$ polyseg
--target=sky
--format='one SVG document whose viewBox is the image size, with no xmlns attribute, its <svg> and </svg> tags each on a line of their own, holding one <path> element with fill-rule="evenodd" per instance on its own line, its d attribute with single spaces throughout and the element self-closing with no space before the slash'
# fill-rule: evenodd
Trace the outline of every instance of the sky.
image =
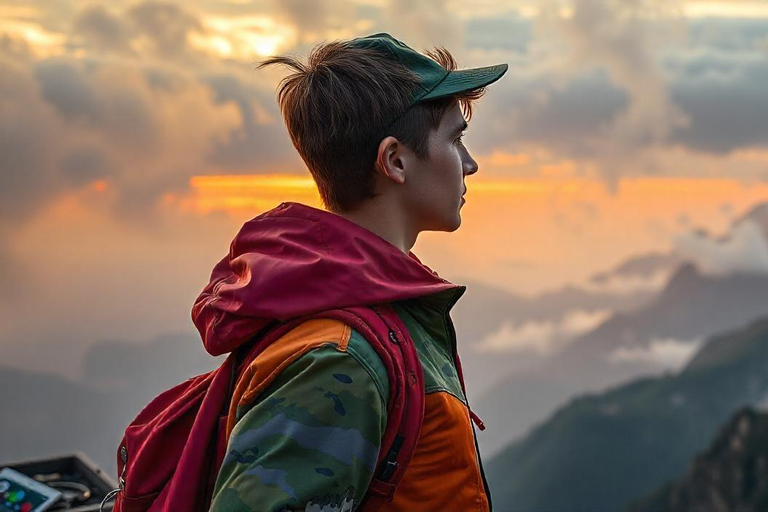
<svg viewBox="0 0 768 512">
<path fill-rule="evenodd" d="M 588 278 L 639 254 L 677 250 L 708 264 L 708 247 L 691 239 L 692 232 L 726 233 L 734 221 L 768 196 L 768 1 L 694 2 L 627 0 L 434 2 L 393 0 L 133 2 L 5 0 L 0 11 L 0 360 L 49 369 L 33 348 L 54 338 L 64 347 L 89 345 L 105 339 L 147 340 L 166 332 L 195 332 L 189 316 L 192 303 L 241 224 L 286 200 L 321 206 L 311 178 L 290 142 L 274 96 L 283 71 L 278 68 L 255 71 L 257 61 L 273 54 L 303 55 L 320 42 L 386 31 L 417 49 L 446 46 L 464 68 L 508 62 L 510 70 L 478 103 L 464 141 L 480 167 L 468 180 L 461 228 L 453 233 L 422 233 L 413 252 L 444 277 L 458 283 L 482 282 L 527 296 L 567 286 L 596 286 Z M 611 281 L 601 284 L 619 293 L 663 281 L 638 283 Z M 76 360 L 60 361 L 68 373 L 77 372 Z"/>
</svg>

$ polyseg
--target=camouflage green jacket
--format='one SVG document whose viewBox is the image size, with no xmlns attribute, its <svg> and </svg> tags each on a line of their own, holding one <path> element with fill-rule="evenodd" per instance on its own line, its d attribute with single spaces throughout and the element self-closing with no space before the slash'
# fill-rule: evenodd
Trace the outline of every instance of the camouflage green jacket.
<svg viewBox="0 0 768 512">
<path fill-rule="evenodd" d="M 386 369 L 374 351 L 359 333 L 335 320 L 309 320 L 278 340 L 251 364 L 248 382 L 240 382 L 230 413 L 233 419 L 225 458 L 216 481 L 211 511 L 356 511 L 371 480 L 377 460 L 381 438 L 386 427 L 389 386 Z M 425 419 L 415 454 L 388 510 L 490 510 L 490 499 L 464 394 L 457 374 L 455 361 L 456 339 L 449 311 L 466 289 L 461 288 L 392 304 L 415 341 L 425 377 Z M 284 361 L 292 355 L 292 361 L 285 366 Z"/>
</svg>

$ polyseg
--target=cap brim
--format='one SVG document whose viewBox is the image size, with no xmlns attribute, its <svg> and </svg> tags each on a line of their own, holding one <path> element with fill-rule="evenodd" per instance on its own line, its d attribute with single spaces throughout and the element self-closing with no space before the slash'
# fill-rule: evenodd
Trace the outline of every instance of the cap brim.
<svg viewBox="0 0 768 512">
<path fill-rule="evenodd" d="M 452 71 L 431 91 L 419 99 L 419 101 L 434 99 L 480 88 L 491 84 L 501 78 L 506 72 L 508 68 L 508 64 L 500 64 L 491 66 L 476 68 Z"/>
</svg>

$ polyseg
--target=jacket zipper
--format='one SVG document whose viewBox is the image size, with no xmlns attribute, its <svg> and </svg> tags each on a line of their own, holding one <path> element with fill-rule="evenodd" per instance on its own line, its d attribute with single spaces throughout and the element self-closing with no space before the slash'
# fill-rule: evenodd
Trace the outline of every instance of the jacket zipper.
<svg viewBox="0 0 768 512">
<path fill-rule="evenodd" d="M 450 317 L 450 310 L 457 301 L 463 295 L 464 291 L 454 293 L 444 312 L 444 317 L 449 329 L 454 366 L 458 371 L 458 365 L 456 364 L 457 354 L 457 344 L 455 328 Z M 476 456 L 482 479 L 486 496 L 488 501 L 489 511 L 493 511 L 490 489 L 484 471 L 474 425 L 470 417 L 470 425 L 472 430 L 473 438 L 476 450 Z M 469 400 L 465 389 L 461 389 L 464 393 L 470 415 L 473 414 L 469 405 Z"/>
</svg>

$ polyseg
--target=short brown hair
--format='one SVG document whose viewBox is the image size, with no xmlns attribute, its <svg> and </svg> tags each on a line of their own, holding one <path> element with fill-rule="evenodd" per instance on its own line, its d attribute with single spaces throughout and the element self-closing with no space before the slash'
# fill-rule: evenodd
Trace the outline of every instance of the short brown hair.
<svg viewBox="0 0 768 512">
<path fill-rule="evenodd" d="M 257 69 L 280 63 L 293 71 L 281 81 L 278 90 L 278 102 L 292 141 L 313 177 L 325 207 L 332 212 L 341 213 L 349 211 L 366 199 L 374 197 L 375 169 L 378 147 L 381 140 L 388 135 L 394 136 L 423 159 L 429 158 L 427 142 L 430 131 L 438 128 L 445 113 L 458 101 L 467 121 L 472 117 L 472 103 L 484 94 L 484 87 L 452 96 L 420 102 L 408 109 L 413 91 L 418 83 L 418 77 L 400 63 L 374 49 L 354 47 L 343 41 L 335 41 L 314 46 L 305 64 L 293 57 L 275 56 L 260 63 Z M 447 49 L 441 47 L 424 53 L 449 71 L 457 69 L 456 61 Z"/>
</svg>

